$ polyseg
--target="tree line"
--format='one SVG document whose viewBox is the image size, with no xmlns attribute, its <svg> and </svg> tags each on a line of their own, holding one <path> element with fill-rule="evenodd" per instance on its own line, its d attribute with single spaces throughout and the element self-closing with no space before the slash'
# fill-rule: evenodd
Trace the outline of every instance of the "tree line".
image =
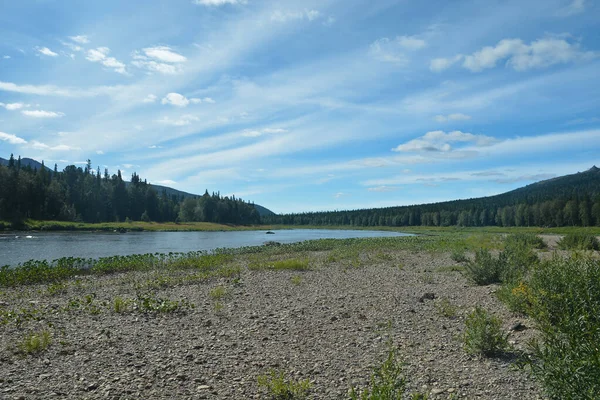
<svg viewBox="0 0 600 400">
<path fill-rule="evenodd" d="M 58 172 L 56 163 L 53 170 L 47 169 L 42 161 L 41 168 L 33 168 L 29 165 L 22 166 L 20 160 L 11 155 L 7 166 L 0 165 L 0 219 L 18 225 L 25 219 L 94 222 L 146 221 L 167 222 L 190 221 L 241 224 L 260 224 L 260 217 L 254 205 L 234 197 L 222 197 L 218 192 L 211 195 L 206 190 L 203 196 L 187 197 L 173 194 L 169 196 L 164 189 L 160 194 L 149 184 L 134 172 L 129 183 L 124 181 L 120 170 L 111 176 L 106 168 L 102 174 L 99 167 L 94 171 L 89 160 L 84 168 L 71 165 Z"/>
<path fill-rule="evenodd" d="M 466 226 L 500 226 L 504 227 L 517 226 L 557 227 L 568 226 L 600 226 L 600 169 L 594 167 L 588 171 L 533 184 L 504 194 L 482 198 L 409 206 L 343 211 L 303 213 L 268 216 L 262 216 L 263 223 L 271 224 L 333 226 L 337 225 L 363 227 L 376 226 Z"/>
</svg>

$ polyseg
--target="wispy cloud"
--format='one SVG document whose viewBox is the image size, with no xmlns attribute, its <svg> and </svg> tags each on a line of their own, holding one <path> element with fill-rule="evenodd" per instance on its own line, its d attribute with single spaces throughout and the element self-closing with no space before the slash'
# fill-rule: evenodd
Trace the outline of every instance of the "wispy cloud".
<svg viewBox="0 0 600 400">
<path fill-rule="evenodd" d="M 91 97 L 114 94 L 121 91 L 124 87 L 116 86 L 103 86 L 90 89 L 72 88 L 64 88 L 52 85 L 21 85 L 10 82 L 6 82 L 0 81 L 0 91 L 16 92 L 17 93 L 38 95 L 47 96 L 74 97 Z"/>
<path fill-rule="evenodd" d="M 183 72 L 182 64 L 188 61 L 186 57 L 176 52 L 171 48 L 167 46 L 157 46 L 142 49 L 142 51 L 135 51 L 133 54 L 134 61 L 132 61 L 132 65 L 150 72 L 156 72 L 167 75 L 175 75 Z"/>
<path fill-rule="evenodd" d="M 24 110 L 20 112 L 27 117 L 40 118 L 60 118 L 65 116 L 65 114 L 61 112 L 57 112 L 40 110 Z"/>
<path fill-rule="evenodd" d="M 148 94 L 143 100 L 144 103 L 153 103 L 157 101 L 157 96 L 153 94 Z"/>
<path fill-rule="evenodd" d="M 586 5 L 586 0 L 570 0 L 570 3 L 566 6 L 558 11 L 557 15 L 564 17 L 566 17 L 574 15 L 579 14 L 585 11 Z"/>
<path fill-rule="evenodd" d="M 75 147 L 63 144 L 52 146 L 46 144 L 35 140 L 32 140 L 29 145 L 33 148 L 38 150 L 59 151 L 70 151 L 81 150 L 81 148 L 77 147 Z"/>
<path fill-rule="evenodd" d="M 69 36 L 69 40 L 70 39 L 74 42 L 81 44 L 86 44 L 90 43 L 90 41 L 86 35 L 79 35 L 75 36 Z"/>
<path fill-rule="evenodd" d="M 53 51 L 46 47 L 42 47 L 40 48 L 36 48 L 37 52 L 43 55 L 49 56 L 52 57 L 57 57 L 58 55 L 58 53 L 53 52 Z"/>
<path fill-rule="evenodd" d="M 399 188 L 395 186 L 379 186 L 375 187 L 371 187 L 367 189 L 370 192 L 376 192 L 380 193 L 391 192 L 397 191 Z"/>
<path fill-rule="evenodd" d="M 383 38 L 377 40 L 370 45 L 370 52 L 371 56 L 380 61 L 400 65 L 408 64 L 409 58 L 406 52 L 410 52 L 421 49 L 427 46 L 426 41 L 416 36 L 397 36 L 395 39 Z"/>
<path fill-rule="evenodd" d="M 27 107 L 29 106 L 23 103 L 10 103 L 6 104 L 4 103 L 0 103 L 0 107 L 2 107 L 10 111 L 17 110 L 21 109 L 22 108 Z"/>
<path fill-rule="evenodd" d="M 199 121 L 199 118 L 193 115 L 187 114 L 188 115 L 183 115 L 174 119 L 167 116 L 164 117 L 156 121 L 162 124 L 174 126 L 183 126 L 190 125 L 192 122 Z"/>
<path fill-rule="evenodd" d="M 122 74 L 127 74 L 126 65 L 113 57 L 109 57 L 110 49 L 106 47 L 97 47 L 99 48 L 87 50 L 87 54 L 86 59 L 92 62 L 96 62 L 100 63 L 106 67 L 112 69 L 116 72 Z"/>
<path fill-rule="evenodd" d="M 460 113 L 452 113 L 454 114 L 444 115 L 436 115 L 434 118 L 435 121 L 442 123 L 452 121 L 463 121 L 470 120 L 471 116 Z"/>
<path fill-rule="evenodd" d="M 298 20 L 302 20 L 313 21 L 322 17 L 320 11 L 312 9 L 306 9 L 302 11 L 274 11 L 271 15 L 271 20 L 277 22 L 284 23 L 290 21 Z"/>
<path fill-rule="evenodd" d="M 26 140 L 17 136 L 13 134 L 9 134 L 4 132 L 0 132 L 0 140 L 7 142 L 10 144 L 16 145 L 21 144 L 26 144 L 27 142 Z"/>
<path fill-rule="evenodd" d="M 498 141 L 498 140 L 492 137 L 483 135 L 476 135 L 459 131 L 454 131 L 447 133 L 443 131 L 432 131 L 427 133 L 423 136 L 400 145 L 394 148 L 393 151 L 400 152 L 449 152 L 453 150 L 452 143 L 467 143 L 472 144 L 478 147 L 484 146 L 488 146 Z"/>
<path fill-rule="evenodd" d="M 211 6 L 221 6 L 229 4 L 231 5 L 242 4 L 246 4 L 248 0 L 193 0 L 193 3 L 198 5 Z"/>
</svg>

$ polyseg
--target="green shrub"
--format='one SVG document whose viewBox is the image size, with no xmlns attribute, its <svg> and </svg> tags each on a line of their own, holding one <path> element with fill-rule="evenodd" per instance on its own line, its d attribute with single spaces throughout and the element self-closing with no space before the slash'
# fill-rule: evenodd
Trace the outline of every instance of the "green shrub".
<svg viewBox="0 0 600 400">
<path fill-rule="evenodd" d="M 273 269 L 278 270 L 309 270 L 309 263 L 307 258 L 302 260 L 298 259 L 289 259 L 285 260 L 277 261 L 273 263 Z"/>
<path fill-rule="evenodd" d="M 547 248 L 547 246 L 543 239 L 539 236 L 535 234 L 531 233 L 515 233 L 507 236 L 504 240 L 505 246 L 524 246 L 530 248 L 539 249 L 543 249 Z"/>
<path fill-rule="evenodd" d="M 452 260 L 458 263 L 468 262 L 469 260 L 465 253 L 464 249 L 455 249 L 454 251 L 453 249 L 451 256 Z"/>
<path fill-rule="evenodd" d="M 558 248 L 566 250 L 600 250 L 600 245 L 597 238 L 593 234 L 577 233 L 565 235 L 558 243 Z"/>
<path fill-rule="evenodd" d="M 512 283 L 520 281 L 528 272 L 532 267 L 538 264 L 539 260 L 538 256 L 526 242 L 522 241 L 508 241 L 503 252 L 499 256 L 503 263 L 500 274 L 500 278 L 503 283 Z"/>
<path fill-rule="evenodd" d="M 405 391 L 406 381 L 402 373 L 402 364 L 396 358 L 396 350 L 391 348 L 385 361 L 379 366 L 375 368 L 371 376 L 369 387 L 363 389 L 363 390 L 353 387 L 350 390 L 350 400 L 401 400 Z"/>
<path fill-rule="evenodd" d="M 287 378 L 284 373 L 271 370 L 268 374 L 257 376 L 258 385 L 266 390 L 271 400 L 299 400 L 307 398 L 311 385 L 308 379 L 299 381 Z"/>
<path fill-rule="evenodd" d="M 215 300 L 219 300 L 224 298 L 230 295 L 230 291 L 226 288 L 222 286 L 218 286 L 214 288 L 209 292 L 210 297 Z"/>
<path fill-rule="evenodd" d="M 501 353 L 506 350 L 508 345 L 507 336 L 501 332 L 501 321 L 497 318 L 491 315 L 484 309 L 477 306 L 474 311 L 469 314 L 465 323 L 464 343 L 466 351 L 471 354 L 476 354 L 486 356 L 493 356 Z"/>
<path fill-rule="evenodd" d="M 527 286 L 527 298 L 529 305 L 529 312 L 537 322 L 540 333 L 539 341 L 534 343 L 532 347 L 535 358 L 530 363 L 533 372 L 543 383 L 548 395 L 553 398 L 570 399 L 597 399 L 600 393 L 600 353 L 598 345 L 600 341 L 600 260 L 576 255 L 566 259 L 555 256 L 552 260 L 542 263 L 533 270 Z"/>
<path fill-rule="evenodd" d="M 455 318 L 458 314 L 458 307 L 450 302 L 448 299 L 445 298 L 440 300 L 435 303 L 435 306 L 437 310 L 440 314 L 441 315 L 448 318 Z"/>
<path fill-rule="evenodd" d="M 489 251 L 484 249 L 480 249 L 475 252 L 475 258 L 473 261 L 469 261 L 466 265 L 465 272 L 467 278 L 477 285 L 487 285 L 501 282 L 501 273 L 506 264 L 502 252 L 498 258 L 493 257 Z"/>
</svg>

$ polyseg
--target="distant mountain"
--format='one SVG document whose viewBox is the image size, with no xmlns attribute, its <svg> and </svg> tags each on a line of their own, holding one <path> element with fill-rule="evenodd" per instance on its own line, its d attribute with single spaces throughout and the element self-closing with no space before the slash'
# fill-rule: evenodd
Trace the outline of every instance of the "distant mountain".
<svg viewBox="0 0 600 400">
<path fill-rule="evenodd" d="M 39 162 L 35 160 L 28 158 L 23 158 L 22 157 L 21 162 L 22 167 L 30 166 L 32 169 L 36 169 L 40 170 L 42 168 L 42 164 Z M 9 164 L 9 160 L 5 159 L 4 159 L 0 157 L 0 165 L 3 165 L 8 166 Z M 48 170 L 52 170 L 46 166 L 44 167 Z M 15 161 L 16 163 L 16 158 Z"/>
<path fill-rule="evenodd" d="M 535 183 L 501 194 L 493 196 L 418 205 L 344 211 L 276 215 L 263 218 L 263 223 L 270 224 L 381 226 L 413 226 L 417 225 L 434 226 L 487 226 L 491 225 L 504 226 L 600 226 L 600 168 L 593 166 L 589 170 L 546 180 Z"/>
</svg>

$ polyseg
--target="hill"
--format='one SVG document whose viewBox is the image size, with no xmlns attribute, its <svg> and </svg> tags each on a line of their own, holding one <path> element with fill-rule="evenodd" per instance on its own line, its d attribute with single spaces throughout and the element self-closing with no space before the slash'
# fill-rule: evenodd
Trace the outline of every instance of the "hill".
<svg viewBox="0 0 600 400">
<path fill-rule="evenodd" d="M 30 167 L 34 169 L 40 170 L 42 168 L 42 164 L 39 162 L 30 158 L 22 158 L 21 161 L 21 166 L 25 168 L 26 167 Z M 4 159 L 0 157 L 0 165 L 8 166 L 9 164 L 9 160 L 5 159 Z M 46 170 L 51 171 L 51 169 L 46 166 L 44 166 Z"/>
<path fill-rule="evenodd" d="M 418 205 L 345 211 L 279 215 L 264 218 L 263 223 L 302 225 L 340 225 L 363 226 L 451 226 L 455 225 L 464 226 L 581 226 L 600 225 L 600 169 L 595 166 L 586 171 L 534 183 L 512 191 L 493 196 Z"/>
</svg>

